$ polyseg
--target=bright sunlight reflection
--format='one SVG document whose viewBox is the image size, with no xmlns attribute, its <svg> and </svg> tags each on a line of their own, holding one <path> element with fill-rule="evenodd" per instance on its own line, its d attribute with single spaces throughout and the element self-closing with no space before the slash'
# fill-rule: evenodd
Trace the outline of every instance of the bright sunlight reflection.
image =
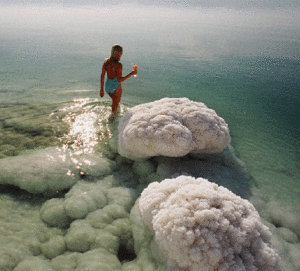
<svg viewBox="0 0 300 271">
<path fill-rule="evenodd" d="M 74 101 L 75 103 L 61 110 L 69 112 L 62 120 L 68 125 L 70 129 L 68 134 L 65 137 L 68 147 L 73 149 L 74 153 L 75 154 L 79 155 L 84 153 L 85 154 L 93 153 L 96 145 L 101 141 L 107 141 L 112 135 L 111 131 L 109 127 L 105 127 L 105 122 L 104 120 L 108 118 L 111 109 L 106 106 L 101 106 L 99 103 L 93 102 L 89 99 L 78 99 Z M 99 106 L 95 106 L 96 103 Z"/>
<path fill-rule="evenodd" d="M 60 138 L 61 144 L 58 149 L 62 151 L 62 155 L 65 154 L 69 156 L 81 175 L 85 175 L 87 173 L 82 168 L 95 166 L 95 157 L 112 155 L 111 145 L 109 143 L 114 133 L 117 133 L 118 127 L 118 121 L 110 122 L 108 119 L 111 113 L 111 101 L 100 101 L 87 98 L 88 99 L 76 99 L 71 103 L 63 108 L 59 109 L 57 113 L 49 114 L 57 117 L 61 116 L 61 119 L 68 128 L 63 136 Z M 119 117 L 122 117 L 128 108 L 124 105 L 120 105 L 119 110 Z"/>
</svg>

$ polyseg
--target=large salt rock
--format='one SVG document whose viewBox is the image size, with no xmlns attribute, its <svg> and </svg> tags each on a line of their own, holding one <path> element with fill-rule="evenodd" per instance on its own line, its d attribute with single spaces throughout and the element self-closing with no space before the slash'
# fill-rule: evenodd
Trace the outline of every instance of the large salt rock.
<svg viewBox="0 0 300 271">
<path fill-rule="evenodd" d="M 157 101 L 136 106 L 127 111 L 121 120 L 119 126 L 119 151 L 121 155 L 133 158 L 143 158 L 162 155 L 163 156 L 176 157 L 183 156 L 189 153 L 215 153 L 220 152 L 228 146 L 231 140 L 228 127 L 223 118 L 219 117 L 214 110 L 210 109 L 203 103 L 191 101 L 187 98 L 165 98 Z"/>
<path fill-rule="evenodd" d="M 156 182 L 152 183 L 143 191 L 139 200 L 139 208 L 144 222 L 154 233 L 156 243 L 167 259 L 167 270 L 213 271 L 218 270 L 253 270 L 276 271 L 281 270 L 278 254 L 271 244 L 271 233 L 261 221 L 258 213 L 250 202 L 241 198 L 225 188 L 202 178 L 197 179 L 186 176 L 181 176 L 175 179 L 166 179 L 160 183 Z"/>
</svg>

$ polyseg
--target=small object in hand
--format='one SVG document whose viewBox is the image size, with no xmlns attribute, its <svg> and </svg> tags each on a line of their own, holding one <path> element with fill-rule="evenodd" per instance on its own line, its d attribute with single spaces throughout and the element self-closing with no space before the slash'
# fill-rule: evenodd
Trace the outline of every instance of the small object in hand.
<svg viewBox="0 0 300 271">
<path fill-rule="evenodd" d="M 133 66 L 133 70 L 136 71 L 137 71 L 138 67 L 137 64 L 134 64 Z M 134 77 L 138 76 L 136 75 L 135 73 Z"/>
</svg>

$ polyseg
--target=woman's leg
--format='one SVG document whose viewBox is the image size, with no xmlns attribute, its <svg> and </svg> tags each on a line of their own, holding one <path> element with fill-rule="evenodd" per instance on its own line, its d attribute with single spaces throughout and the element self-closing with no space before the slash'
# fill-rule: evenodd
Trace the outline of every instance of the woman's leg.
<svg viewBox="0 0 300 271">
<path fill-rule="evenodd" d="M 116 89 L 116 90 L 113 94 L 109 94 L 109 95 L 112 99 L 112 113 L 115 115 L 117 113 L 117 109 L 120 101 L 121 100 L 122 92 L 122 88 L 121 83 Z"/>
</svg>

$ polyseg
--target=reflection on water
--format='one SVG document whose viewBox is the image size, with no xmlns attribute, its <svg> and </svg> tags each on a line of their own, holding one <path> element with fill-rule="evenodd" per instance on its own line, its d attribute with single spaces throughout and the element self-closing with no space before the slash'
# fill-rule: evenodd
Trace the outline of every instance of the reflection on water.
<svg viewBox="0 0 300 271">
<path fill-rule="evenodd" d="M 82 99 L 80 100 L 75 100 L 73 105 L 69 107 L 61 109 L 70 112 L 61 120 L 65 122 L 70 128 L 69 134 L 65 135 L 65 140 L 68 141 L 68 145 L 74 150 L 76 154 L 85 153 L 92 153 L 97 142 L 97 127 L 94 126 L 94 124 L 99 117 L 96 113 L 91 110 L 92 106 L 86 106 L 89 101 L 88 99 Z M 104 115 L 100 115 L 101 117 Z"/>
</svg>

